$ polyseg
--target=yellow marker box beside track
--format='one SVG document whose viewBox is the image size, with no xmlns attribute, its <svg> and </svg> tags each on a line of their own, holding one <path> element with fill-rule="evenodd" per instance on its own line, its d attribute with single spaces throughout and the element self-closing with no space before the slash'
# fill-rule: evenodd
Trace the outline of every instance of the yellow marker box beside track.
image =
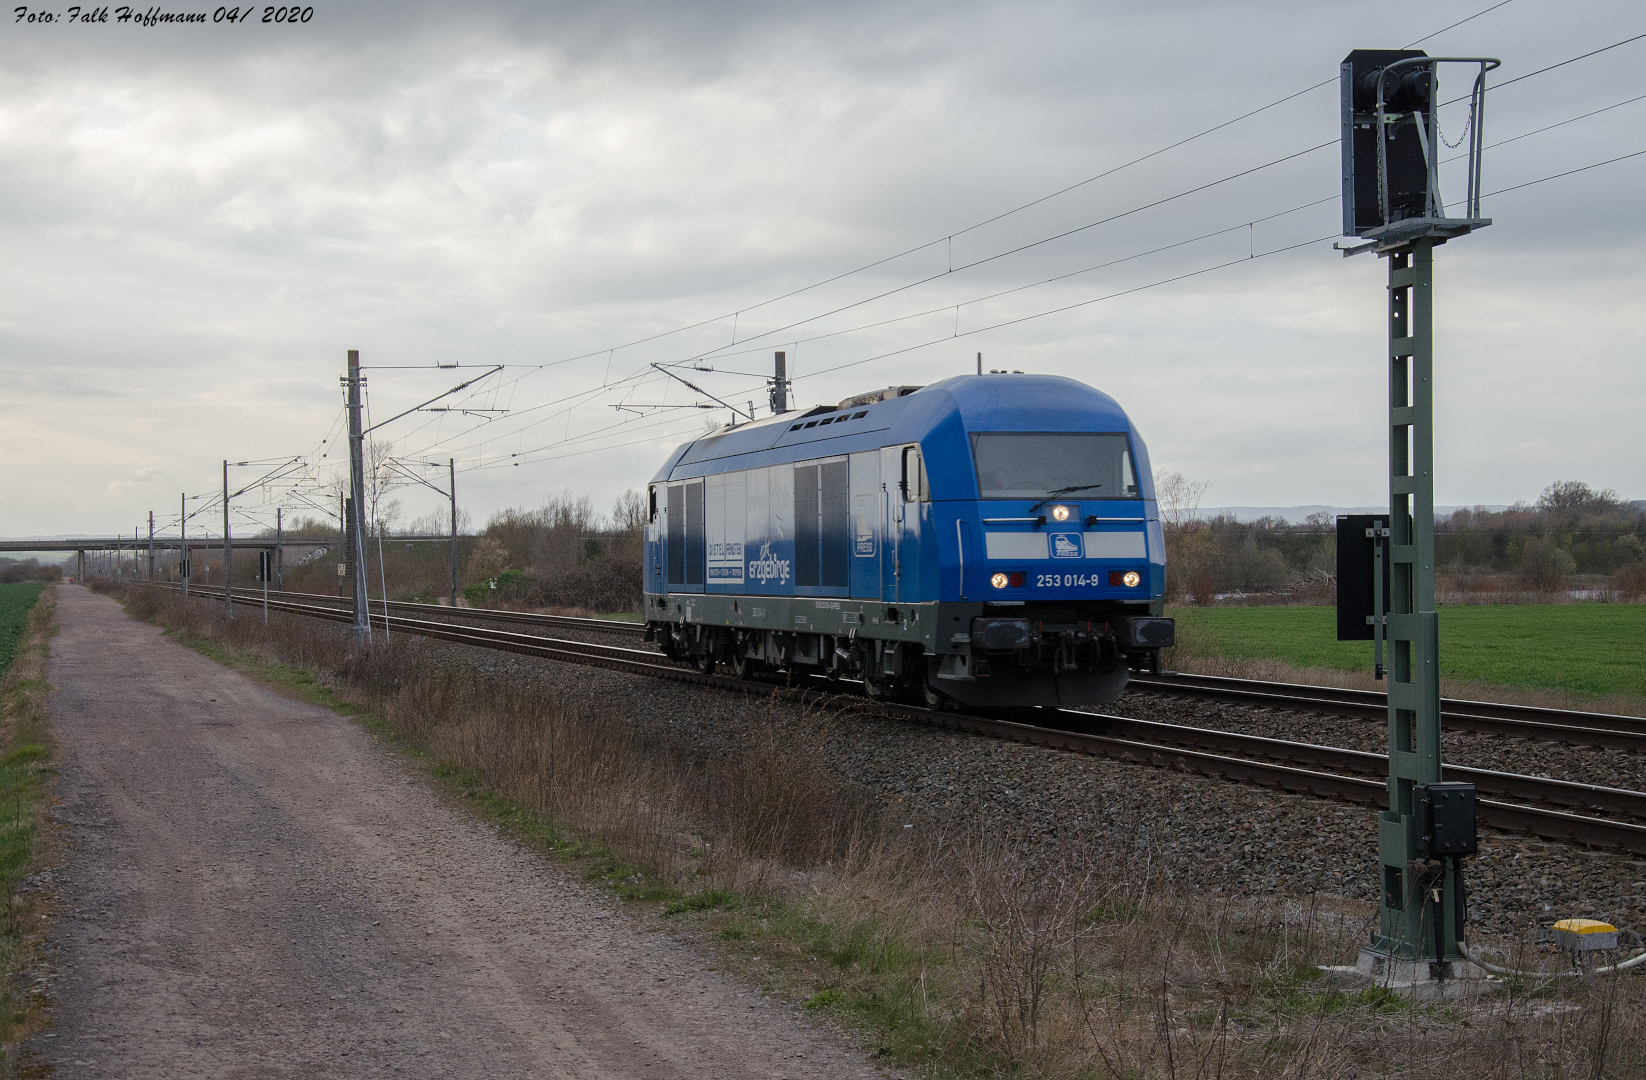
<svg viewBox="0 0 1646 1080">
<path fill-rule="evenodd" d="M 1556 943 L 1567 950 L 1582 951 L 1613 949 L 1618 947 L 1619 932 L 1615 926 L 1596 920 L 1579 918 L 1557 921 L 1553 926 Z"/>
</svg>

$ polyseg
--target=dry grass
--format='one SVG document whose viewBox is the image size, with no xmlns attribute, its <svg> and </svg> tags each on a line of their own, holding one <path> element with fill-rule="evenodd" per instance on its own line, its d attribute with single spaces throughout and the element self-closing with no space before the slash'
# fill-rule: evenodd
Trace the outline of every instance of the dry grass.
<svg viewBox="0 0 1646 1080">
<path fill-rule="evenodd" d="M 46 782 L 53 750 L 47 704 L 50 687 L 44 675 L 49 641 L 54 629 L 55 593 L 49 587 L 29 611 L 25 631 L 14 659 L 0 679 L 0 1075 L 13 1075 L 15 1044 L 43 1026 L 38 985 L 27 992 L 21 982 L 36 956 L 41 934 L 42 904 L 39 897 L 19 890 L 25 879 L 37 869 L 42 853 L 49 791 Z"/>
<path fill-rule="evenodd" d="M 886 1058 L 915 1065 L 924 1075 L 1069 1078 L 1646 1077 L 1646 984 L 1637 976 L 1516 982 L 1496 997 L 1421 1007 L 1380 989 L 1336 989 L 1316 965 L 1352 962 L 1372 917 L 1364 905 L 1328 898 L 1210 898 L 1167 889 L 1159 862 L 1171 856 L 1169 836 L 1060 836 L 1055 849 L 981 823 L 956 823 L 949 833 L 902 829 L 868 794 L 833 777 L 821 751 L 834 723 L 826 709 L 754 721 L 736 750 L 714 755 L 636 732 L 617 702 L 597 701 L 576 685 L 528 690 L 490 678 L 415 639 L 356 651 L 340 626 L 293 619 L 222 618 L 217 607 L 149 593 L 125 592 L 128 609 L 207 649 L 237 649 L 315 673 L 341 698 L 373 711 L 404 738 L 518 820 L 541 821 L 546 845 L 579 851 L 592 877 L 719 938 L 723 956 L 773 987 L 860 1030 Z M 1526 942 L 1503 945 L 1522 966 L 1560 963 Z"/>
</svg>

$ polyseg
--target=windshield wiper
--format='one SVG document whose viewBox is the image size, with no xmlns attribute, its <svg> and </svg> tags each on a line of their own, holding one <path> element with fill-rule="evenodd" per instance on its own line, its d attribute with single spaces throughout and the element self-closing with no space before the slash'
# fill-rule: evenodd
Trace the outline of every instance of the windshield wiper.
<svg viewBox="0 0 1646 1080">
<path fill-rule="evenodd" d="M 1101 483 L 1067 486 L 1050 491 L 1047 496 L 1029 508 L 1029 513 L 1032 513 L 1041 506 L 1054 499 L 1073 492 L 1102 487 Z"/>
</svg>

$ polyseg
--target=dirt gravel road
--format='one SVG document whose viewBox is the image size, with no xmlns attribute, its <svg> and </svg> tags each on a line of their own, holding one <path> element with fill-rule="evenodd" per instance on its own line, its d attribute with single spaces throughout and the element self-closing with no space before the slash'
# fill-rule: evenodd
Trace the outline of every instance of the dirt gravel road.
<svg viewBox="0 0 1646 1080">
<path fill-rule="evenodd" d="M 328 711 L 284 699 L 129 618 L 107 597 L 62 586 L 49 670 L 62 767 L 64 858 L 45 887 L 59 899 L 49 955 L 54 1027 L 24 1047 L 24 1062 L 63 1077 L 849 1077 L 886 1075 L 840 1035 L 814 1028 L 794 1010 L 711 970 L 708 958 L 652 921 L 623 914 L 614 903 L 445 801 L 364 729 Z"/>
</svg>

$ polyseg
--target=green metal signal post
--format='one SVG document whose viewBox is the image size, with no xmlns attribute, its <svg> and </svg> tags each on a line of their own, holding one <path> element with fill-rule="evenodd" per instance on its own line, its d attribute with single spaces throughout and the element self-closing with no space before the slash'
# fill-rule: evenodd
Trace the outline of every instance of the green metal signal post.
<svg viewBox="0 0 1646 1080">
<path fill-rule="evenodd" d="M 1419 51 L 1358 50 L 1342 63 L 1344 231 L 1361 242 L 1340 246 L 1345 256 L 1371 251 L 1388 258 L 1388 351 L 1389 516 L 1370 531 L 1379 559 L 1371 620 L 1379 651 L 1387 644 L 1389 769 L 1387 810 L 1379 814 L 1378 847 L 1381 866 L 1380 928 L 1363 959 L 1363 968 L 1417 980 L 1461 974 L 1464 913 L 1459 852 L 1473 852 L 1472 825 L 1466 850 L 1438 842 L 1434 815 L 1446 812 L 1457 785 L 1442 785 L 1438 631 L 1434 584 L 1433 248 L 1491 223 L 1479 215 L 1481 131 L 1485 73 L 1498 65 L 1497 60 L 1430 57 Z M 1437 151 L 1442 145 L 1437 115 L 1438 65 L 1458 62 L 1479 66 L 1470 100 L 1468 187 L 1463 217 L 1448 217 L 1440 196 Z M 1383 612 L 1382 585 L 1386 574 L 1388 606 Z"/>
</svg>

